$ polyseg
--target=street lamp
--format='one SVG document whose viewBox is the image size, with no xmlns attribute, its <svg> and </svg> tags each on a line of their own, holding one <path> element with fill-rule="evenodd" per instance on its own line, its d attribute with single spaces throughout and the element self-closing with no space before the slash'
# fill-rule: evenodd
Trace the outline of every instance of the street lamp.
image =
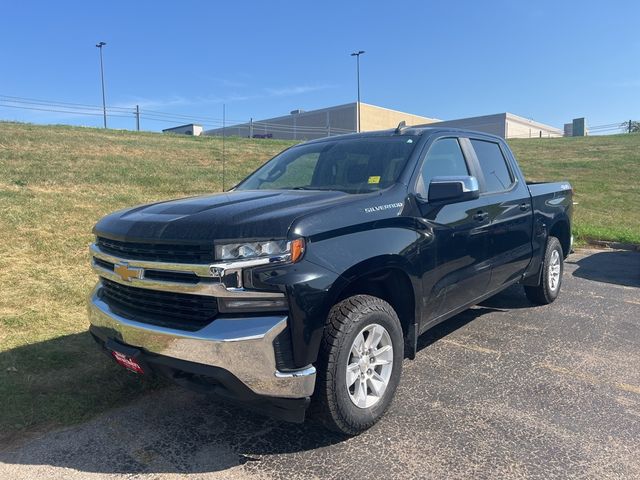
<svg viewBox="0 0 640 480">
<path fill-rule="evenodd" d="M 357 60 L 357 131 L 360 132 L 360 86 L 359 63 L 359 59 L 360 55 L 366 52 L 361 50 L 356 52 L 351 53 L 351 56 L 355 56 Z"/>
<path fill-rule="evenodd" d="M 104 72 L 103 67 L 103 60 L 102 49 L 107 43 L 100 41 L 96 46 L 100 52 L 100 63 L 101 77 L 102 93 L 103 109 L 104 127 L 106 130 L 107 126 L 106 102 L 105 95 Z"/>
</svg>

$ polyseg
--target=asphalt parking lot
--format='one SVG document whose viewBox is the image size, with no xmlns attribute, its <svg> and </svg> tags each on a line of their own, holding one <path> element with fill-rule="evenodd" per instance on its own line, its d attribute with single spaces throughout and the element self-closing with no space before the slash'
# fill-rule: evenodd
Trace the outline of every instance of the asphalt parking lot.
<svg viewBox="0 0 640 480">
<path fill-rule="evenodd" d="M 105 414 L 86 424 L 50 433 L 0 453 L 0 477 L 5 478 L 255 478 L 528 478 L 640 478 L 640 254 L 635 252 L 586 250 L 572 255 L 566 265 L 562 296 L 551 306 L 535 307 L 528 303 L 520 287 L 515 287 L 433 329 L 420 339 L 420 350 L 415 361 L 405 361 L 403 377 L 393 405 L 384 420 L 360 437 L 346 439 L 330 434 L 311 423 L 300 425 L 281 423 L 173 387 L 147 396 L 128 406 Z"/>
</svg>

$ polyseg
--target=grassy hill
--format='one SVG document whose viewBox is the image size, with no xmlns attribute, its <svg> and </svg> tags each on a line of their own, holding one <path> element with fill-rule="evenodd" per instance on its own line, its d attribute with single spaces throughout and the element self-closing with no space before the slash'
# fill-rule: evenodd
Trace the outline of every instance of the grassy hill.
<svg viewBox="0 0 640 480">
<path fill-rule="evenodd" d="M 87 333 L 86 297 L 97 280 L 89 267 L 88 245 L 92 240 L 91 228 L 100 217 L 112 211 L 136 204 L 221 190 L 221 139 L 207 137 L 193 137 L 67 127 L 0 123 L 0 442 L 14 433 L 79 421 L 111 406 L 129 400 L 154 384 L 129 376 L 103 357 Z M 226 144 L 226 178 L 229 186 L 291 143 L 286 142 L 240 139 L 227 139 Z"/>
<path fill-rule="evenodd" d="M 79 421 L 107 408 L 127 401 L 158 384 L 130 376 L 101 356 L 88 334 L 84 300 L 97 280 L 89 268 L 88 246 L 92 239 L 91 227 L 103 214 L 139 203 L 221 190 L 221 138 L 192 137 L 68 127 L 0 123 L 0 342 L 0 443 L 15 434 Z M 635 207 L 639 197 L 640 135 L 584 138 L 519 140 L 511 143 L 527 175 L 535 180 L 570 179 L 576 190 L 576 233 L 583 237 L 640 243 L 640 214 Z M 290 141 L 227 139 L 227 185 L 231 185 L 279 151 L 290 145 Z"/>
<path fill-rule="evenodd" d="M 640 211 L 636 208 L 640 197 L 640 133 L 630 135 L 620 135 L 547 139 L 516 139 L 509 142 L 528 180 L 540 181 L 549 180 L 569 180 L 574 188 L 574 199 L 577 203 L 574 212 L 574 234 L 577 240 L 583 242 L 590 240 L 607 240 L 640 244 Z"/>
</svg>

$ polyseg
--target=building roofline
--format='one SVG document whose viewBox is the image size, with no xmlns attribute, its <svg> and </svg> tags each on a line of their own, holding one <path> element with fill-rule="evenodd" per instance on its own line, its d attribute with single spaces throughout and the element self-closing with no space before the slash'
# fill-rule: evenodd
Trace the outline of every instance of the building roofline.
<svg viewBox="0 0 640 480">
<path fill-rule="evenodd" d="M 433 120 L 435 122 L 439 122 L 443 120 L 431 117 L 427 117 L 425 116 L 398 110 L 377 105 L 371 104 L 364 102 L 359 102 L 363 105 L 365 105 L 379 109 L 390 111 L 401 114 L 424 118 L 429 120 Z"/>
<path fill-rule="evenodd" d="M 162 130 L 163 132 L 168 131 L 174 130 L 187 127 L 194 126 L 202 127 L 202 125 L 193 123 L 188 123 L 190 124 L 186 124 L 168 128 Z"/>
<path fill-rule="evenodd" d="M 532 120 L 526 118 L 509 112 L 502 112 L 498 113 L 466 117 L 442 121 L 444 124 L 461 121 L 471 122 L 489 119 L 490 118 L 503 118 L 505 122 L 509 120 L 537 128 L 555 132 L 559 134 L 563 134 L 563 130 L 553 126 Z"/>
<path fill-rule="evenodd" d="M 311 110 L 295 114 L 289 114 L 257 120 L 253 120 L 253 124 L 268 123 L 287 119 L 294 116 L 297 117 L 301 117 L 310 114 L 317 114 L 333 110 L 349 107 L 357 108 L 357 102 L 351 102 L 347 103 Z M 363 102 L 359 102 L 364 105 L 383 110 L 390 111 L 401 114 L 425 119 L 429 121 L 438 122 L 442 120 L 434 118 L 410 113 Z M 249 126 L 251 122 L 244 122 L 226 126 L 225 128 L 236 128 Z M 207 130 L 204 132 L 221 131 L 223 127 L 219 127 Z"/>
<path fill-rule="evenodd" d="M 304 116 L 304 115 L 321 113 L 325 111 L 337 109 L 352 106 L 356 107 L 357 103 L 355 102 L 349 102 L 351 103 L 342 104 L 328 107 L 324 107 L 319 109 L 309 110 L 294 114 L 291 113 L 283 115 L 277 117 L 273 117 L 261 120 L 254 120 L 254 122 L 260 123 L 275 120 L 285 119 L 290 117 L 297 116 Z M 240 125 L 248 124 L 247 122 Z"/>
<path fill-rule="evenodd" d="M 509 112 L 505 112 L 506 118 L 512 120 L 527 124 L 535 127 L 542 128 L 549 130 L 554 130 L 559 133 L 563 133 L 563 129 L 558 128 L 550 125 L 535 121 Z"/>
</svg>

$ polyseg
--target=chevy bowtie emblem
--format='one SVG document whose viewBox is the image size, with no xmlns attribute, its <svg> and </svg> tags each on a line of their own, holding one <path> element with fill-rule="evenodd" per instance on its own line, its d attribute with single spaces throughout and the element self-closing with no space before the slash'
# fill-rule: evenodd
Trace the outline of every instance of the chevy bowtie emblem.
<svg viewBox="0 0 640 480">
<path fill-rule="evenodd" d="M 221 279 L 223 278 L 225 274 L 225 270 L 223 267 L 211 266 L 210 267 L 210 271 L 212 276 L 216 278 Z"/>
<path fill-rule="evenodd" d="M 125 281 L 131 281 L 132 278 L 141 279 L 143 275 L 143 269 L 136 267 L 131 267 L 125 263 L 119 263 L 114 266 L 114 272 L 118 275 Z"/>
</svg>

